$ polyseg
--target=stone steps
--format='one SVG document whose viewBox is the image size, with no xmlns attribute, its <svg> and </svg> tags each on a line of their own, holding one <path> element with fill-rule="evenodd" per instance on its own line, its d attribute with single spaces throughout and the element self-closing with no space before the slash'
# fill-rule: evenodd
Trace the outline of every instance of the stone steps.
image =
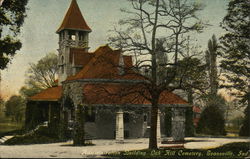
<svg viewBox="0 0 250 159">
<path fill-rule="evenodd" d="M 5 136 L 1 138 L 0 139 L 0 144 L 4 144 L 4 142 L 14 137 L 15 136 Z"/>
<path fill-rule="evenodd" d="M 42 126 L 48 126 L 48 122 L 45 122 L 41 124 L 37 126 L 37 127 L 30 131 L 23 135 L 28 135 L 32 134 L 36 131 Z M 0 139 L 0 144 L 4 144 L 4 142 L 14 137 L 13 135 L 11 136 L 5 136 L 1 138 Z"/>
</svg>

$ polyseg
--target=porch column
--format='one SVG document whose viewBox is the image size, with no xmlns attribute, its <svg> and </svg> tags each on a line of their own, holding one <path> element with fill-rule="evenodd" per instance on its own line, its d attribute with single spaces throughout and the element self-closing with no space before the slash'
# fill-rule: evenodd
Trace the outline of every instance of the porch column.
<svg viewBox="0 0 250 159">
<path fill-rule="evenodd" d="M 48 123 L 51 123 L 52 119 L 51 121 L 52 117 L 51 108 L 51 103 L 49 103 L 48 108 Z"/>
<path fill-rule="evenodd" d="M 171 130 L 172 137 L 174 141 L 184 141 L 185 133 L 185 113 L 186 109 L 184 108 L 178 107 L 174 107 L 176 108 L 172 108 L 172 132 Z"/>
<path fill-rule="evenodd" d="M 160 142 L 161 142 L 161 132 L 160 121 L 160 117 L 161 113 L 159 109 L 158 108 L 157 121 L 157 141 Z"/>
<path fill-rule="evenodd" d="M 124 111 L 120 110 L 116 113 L 116 142 L 121 143 L 125 142 L 124 141 L 124 125 L 123 116 L 123 112 Z"/>
</svg>

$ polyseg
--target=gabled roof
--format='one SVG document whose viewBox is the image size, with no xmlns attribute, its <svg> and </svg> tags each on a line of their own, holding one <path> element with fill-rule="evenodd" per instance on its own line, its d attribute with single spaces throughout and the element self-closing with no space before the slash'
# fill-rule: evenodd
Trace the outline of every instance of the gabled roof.
<svg viewBox="0 0 250 159">
<path fill-rule="evenodd" d="M 60 86 L 56 87 L 54 87 L 48 88 L 33 96 L 28 99 L 30 101 L 57 101 L 61 98 L 62 92 L 62 87 Z"/>
<path fill-rule="evenodd" d="M 94 54 L 93 53 L 89 53 L 84 50 L 85 49 L 77 48 L 70 48 L 70 63 L 76 65 L 80 66 L 79 65 L 83 66 L 83 67 L 87 65 L 89 61 L 93 58 Z"/>
<path fill-rule="evenodd" d="M 67 77 L 67 81 L 71 80 L 86 79 L 141 79 L 141 78 L 130 72 L 130 74 L 128 73 L 124 75 L 119 75 L 119 60 L 121 55 L 124 60 L 125 68 L 131 67 L 132 65 L 132 57 L 126 56 L 122 56 L 121 51 L 122 50 L 114 50 L 112 49 L 107 45 L 99 47 L 94 53 L 93 52 L 94 56 L 83 69 L 74 76 Z"/>
<path fill-rule="evenodd" d="M 56 32 L 58 33 L 63 30 L 66 29 L 78 30 L 91 32 L 91 30 L 89 26 L 87 24 L 82 15 L 79 7 L 76 0 L 72 0 L 71 4 L 67 12 L 61 25 L 57 31 Z"/>
</svg>

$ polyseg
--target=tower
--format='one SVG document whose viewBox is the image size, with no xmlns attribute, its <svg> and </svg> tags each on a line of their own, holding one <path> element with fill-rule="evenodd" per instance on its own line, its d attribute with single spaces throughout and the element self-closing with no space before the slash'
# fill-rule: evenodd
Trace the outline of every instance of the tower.
<svg viewBox="0 0 250 159">
<path fill-rule="evenodd" d="M 91 31 L 90 27 L 87 24 L 84 19 L 82 15 L 79 7 L 76 0 L 72 0 L 69 8 L 65 16 L 61 25 L 57 31 L 56 32 L 59 36 L 59 50 L 58 48 L 59 56 L 58 63 L 59 67 L 59 71 L 58 75 L 59 85 L 61 85 L 61 82 L 65 80 L 67 77 L 72 75 L 72 64 L 70 61 L 70 49 L 73 48 L 78 48 L 86 51 L 87 52 L 89 48 L 88 44 L 89 42 L 89 37 L 88 35 Z"/>
</svg>

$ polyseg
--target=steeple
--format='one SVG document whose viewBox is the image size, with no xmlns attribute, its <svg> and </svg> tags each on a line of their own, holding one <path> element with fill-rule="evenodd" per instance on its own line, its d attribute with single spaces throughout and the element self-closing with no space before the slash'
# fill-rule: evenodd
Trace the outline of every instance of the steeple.
<svg viewBox="0 0 250 159">
<path fill-rule="evenodd" d="M 59 33 L 63 30 L 65 29 L 74 30 L 84 31 L 91 32 L 91 30 L 89 26 L 87 24 L 82 15 L 79 7 L 76 0 L 72 0 L 71 3 L 71 4 L 67 12 L 61 25 L 57 31 L 55 32 Z"/>
<path fill-rule="evenodd" d="M 59 36 L 59 48 L 58 50 L 59 54 L 58 63 L 60 70 L 58 74 L 59 85 L 61 85 L 62 80 L 63 81 L 69 76 L 73 75 L 74 71 L 73 66 L 70 60 L 71 50 L 72 48 L 76 48 L 81 50 L 85 52 L 88 52 L 89 46 L 89 34 L 91 31 L 90 27 L 87 24 L 82 15 L 79 7 L 76 0 L 72 0 L 69 8 L 65 16 L 61 25 L 57 31 L 56 32 Z"/>
</svg>

